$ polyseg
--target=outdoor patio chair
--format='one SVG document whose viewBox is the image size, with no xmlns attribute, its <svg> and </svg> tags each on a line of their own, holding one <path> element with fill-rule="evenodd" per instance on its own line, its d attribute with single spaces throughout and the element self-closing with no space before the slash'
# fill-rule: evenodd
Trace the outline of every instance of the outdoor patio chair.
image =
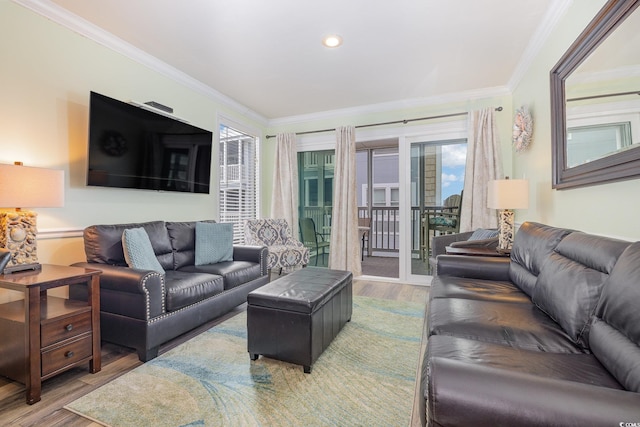
<svg viewBox="0 0 640 427">
<path fill-rule="evenodd" d="M 330 241 L 325 241 L 323 236 L 316 231 L 316 226 L 314 220 L 311 218 L 302 218 L 299 222 L 302 243 L 311 251 L 315 251 L 315 265 L 318 266 L 318 258 L 322 253 L 323 259 L 326 254 L 330 244 Z"/>
<path fill-rule="evenodd" d="M 447 197 L 444 202 L 442 207 L 431 208 L 427 208 L 423 214 L 422 221 L 422 226 L 423 234 L 422 238 L 423 250 L 422 259 L 427 261 L 430 256 L 430 239 L 433 231 L 433 236 L 445 234 L 454 234 L 459 233 L 460 223 L 460 216 L 462 200 L 462 192 L 460 195 L 456 194 Z"/>
<path fill-rule="evenodd" d="M 358 226 L 361 240 L 362 244 L 361 251 L 361 259 L 364 260 L 364 255 L 365 249 L 369 248 L 370 237 L 371 231 L 371 218 L 358 218 Z M 366 241 L 366 246 L 364 245 Z"/>
</svg>

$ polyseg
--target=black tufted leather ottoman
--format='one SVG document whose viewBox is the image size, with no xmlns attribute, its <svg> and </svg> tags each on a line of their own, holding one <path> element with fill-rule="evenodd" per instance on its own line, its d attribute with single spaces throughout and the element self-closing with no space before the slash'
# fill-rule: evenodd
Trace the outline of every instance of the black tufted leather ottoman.
<svg viewBox="0 0 640 427">
<path fill-rule="evenodd" d="M 332 269 L 307 267 L 289 274 L 253 291 L 248 294 L 247 322 L 248 350 L 253 361 L 260 355 L 304 366 L 304 373 L 310 373 L 312 365 L 350 319 L 352 314 L 352 272 Z"/>
</svg>

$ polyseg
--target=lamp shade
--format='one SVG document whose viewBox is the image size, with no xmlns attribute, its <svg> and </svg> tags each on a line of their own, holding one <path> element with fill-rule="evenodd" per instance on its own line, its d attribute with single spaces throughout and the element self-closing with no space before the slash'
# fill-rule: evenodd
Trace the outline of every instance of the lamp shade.
<svg viewBox="0 0 640 427">
<path fill-rule="evenodd" d="M 0 208 L 11 208 L 60 207 L 64 206 L 64 171 L 18 165 L 0 164 Z"/>
<path fill-rule="evenodd" d="M 489 181 L 488 188 L 487 203 L 487 207 L 491 209 L 527 209 L 529 198 L 529 188 L 527 180 L 519 179 L 502 179 Z"/>
</svg>

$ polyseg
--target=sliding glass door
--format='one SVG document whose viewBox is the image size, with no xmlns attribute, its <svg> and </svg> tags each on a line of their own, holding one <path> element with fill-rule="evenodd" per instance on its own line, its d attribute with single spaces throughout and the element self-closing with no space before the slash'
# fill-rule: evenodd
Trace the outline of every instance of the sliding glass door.
<svg viewBox="0 0 640 427">
<path fill-rule="evenodd" d="M 432 238 L 434 234 L 427 226 L 428 217 L 426 213 L 436 211 L 442 208 L 446 199 L 453 195 L 461 195 L 464 184 L 464 175 L 467 149 L 466 138 L 440 141 L 412 142 L 410 146 L 411 166 L 410 202 L 411 206 L 411 274 L 418 275 L 429 275 L 429 246 L 426 240 Z"/>
<path fill-rule="evenodd" d="M 399 157 L 397 140 L 384 142 L 390 145 L 373 148 L 362 148 L 357 151 L 356 155 L 358 207 L 358 214 L 360 221 L 362 243 L 361 247 L 362 255 L 362 275 L 399 279 L 399 251 L 401 239 L 400 232 L 399 197 L 400 190 L 399 171 Z M 368 146 L 377 144 L 369 142 Z"/>
<path fill-rule="evenodd" d="M 428 283 L 428 257 L 425 253 L 427 236 L 424 226 L 425 211 L 430 207 L 441 206 L 449 195 L 460 194 L 463 187 L 466 156 L 466 120 L 455 120 L 444 123 L 429 124 L 421 127 L 358 131 L 356 151 L 356 189 L 361 232 L 368 226 L 368 232 L 361 244 L 363 275 L 418 284 Z M 301 137 L 298 145 L 299 191 L 299 218 L 312 220 L 319 240 L 330 241 L 333 198 L 335 144 L 332 136 Z M 311 241 L 306 243 L 311 252 L 311 265 L 327 266 L 329 250 Z"/>
<path fill-rule="evenodd" d="M 301 232 L 300 239 L 310 250 L 310 265 L 327 267 L 328 261 L 328 248 L 320 243 L 330 241 L 332 208 L 333 202 L 334 150 L 325 150 L 323 151 L 310 151 L 298 153 L 299 187 L 299 217 L 302 225 L 303 219 L 307 223 L 305 227 L 300 227 Z"/>
</svg>

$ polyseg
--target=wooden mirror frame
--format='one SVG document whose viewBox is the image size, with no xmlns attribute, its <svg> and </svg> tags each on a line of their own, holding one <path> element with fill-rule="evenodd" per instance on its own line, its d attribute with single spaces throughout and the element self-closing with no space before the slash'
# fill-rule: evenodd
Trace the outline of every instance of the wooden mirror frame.
<svg viewBox="0 0 640 427">
<path fill-rule="evenodd" d="M 640 147 L 619 152 L 593 161 L 570 168 L 566 168 L 567 148 L 565 81 L 568 77 L 640 4 L 640 0 L 610 0 L 605 5 L 571 46 L 551 71 L 550 75 L 551 95 L 551 116 L 552 170 L 553 174 L 552 185 L 553 189 L 565 189 L 592 185 L 634 178 L 640 176 Z"/>
</svg>

